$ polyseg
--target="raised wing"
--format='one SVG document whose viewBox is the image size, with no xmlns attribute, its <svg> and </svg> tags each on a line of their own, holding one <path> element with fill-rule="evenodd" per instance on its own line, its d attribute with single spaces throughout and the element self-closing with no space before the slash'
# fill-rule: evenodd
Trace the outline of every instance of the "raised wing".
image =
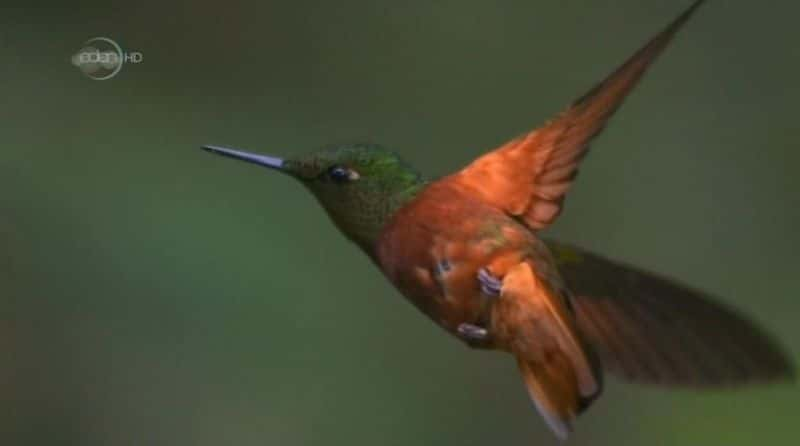
<svg viewBox="0 0 800 446">
<path fill-rule="evenodd" d="M 568 287 L 573 293 L 572 302 L 578 328 L 585 341 L 593 348 L 604 369 L 630 381 L 669 386 L 692 387 L 729 387 L 750 383 L 792 379 L 795 373 L 794 367 L 782 348 L 767 334 L 750 321 L 706 295 L 678 283 L 582 250 L 576 247 L 548 240 L 548 244 Z"/>
<path fill-rule="evenodd" d="M 564 198 L 577 174 L 579 162 L 586 153 L 590 142 L 604 127 L 610 118 L 647 69 L 668 44 L 671 39 L 704 1 L 698 0 L 612 74 L 575 102 L 558 116 L 540 128 L 519 137 L 478 159 L 451 178 L 487 202 L 504 210 L 511 215 L 519 217 L 532 229 L 537 230 L 545 227 L 554 221 L 561 211 Z"/>
</svg>

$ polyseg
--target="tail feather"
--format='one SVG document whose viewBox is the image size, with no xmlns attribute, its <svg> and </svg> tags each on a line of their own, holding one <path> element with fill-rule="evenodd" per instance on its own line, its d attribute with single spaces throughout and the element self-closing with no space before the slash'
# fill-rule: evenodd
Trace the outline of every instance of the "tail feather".
<svg viewBox="0 0 800 446">
<path fill-rule="evenodd" d="M 518 360 L 521 373 L 531 399 L 540 414 L 559 440 L 565 440 L 572 431 L 572 422 L 582 410 L 581 397 L 575 384 L 576 379 L 574 371 L 564 355 L 556 354 L 550 363 L 540 364 Z"/>
<path fill-rule="evenodd" d="M 506 333 L 513 333 L 507 345 L 518 360 L 519 368 L 531 399 L 547 423 L 559 439 L 565 439 L 571 431 L 572 421 L 600 394 L 602 387 L 602 374 L 590 351 L 586 348 L 574 324 L 573 316 L 562 297 L 549 289 L 548 285 L 535 276 L 529 263 L 521 262 L 509 270 L 504 277 L 501 296 L 495 307 L 495 319 L 492 324 L 494 333 L 505 339 Z"/>
</svg>

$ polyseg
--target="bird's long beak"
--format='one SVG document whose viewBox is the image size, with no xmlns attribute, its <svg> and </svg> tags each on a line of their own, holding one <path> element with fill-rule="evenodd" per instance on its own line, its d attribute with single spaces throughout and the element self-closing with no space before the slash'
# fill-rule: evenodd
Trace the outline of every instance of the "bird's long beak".
<svg viewBox="0 0 800 446">
<path fill-rule="evenodd" d="M 284 160 L 280 158 L 276 157 L 252 153 L 235 149 L 208 145 L 204 145 L 201 149 L 220 155 L 252 163 L 269 168 L 281 170 L 284 164 Z"/>
</svg>

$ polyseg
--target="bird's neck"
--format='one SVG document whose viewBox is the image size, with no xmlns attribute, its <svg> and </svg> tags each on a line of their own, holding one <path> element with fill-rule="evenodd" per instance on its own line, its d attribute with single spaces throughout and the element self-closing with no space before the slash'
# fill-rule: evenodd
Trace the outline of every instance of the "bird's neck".
<svg viewBox="0 0 800 446">
<path fill-rule="evenodd" d="M 420 179 L 391 194 L 379 197 L 371 197 L 364 203 L 357 206 L 363 211 L 356 217 L 349 215 L 339 215 L 341 209 L 337 207 L 325 207 L 335 224 L 351 241 L 355 243 L 370 257 L 374 257 L 374 249 L 384 227 L 396 212 L 415 198 L 428 185 L 427 181 Z"/>
</svg>

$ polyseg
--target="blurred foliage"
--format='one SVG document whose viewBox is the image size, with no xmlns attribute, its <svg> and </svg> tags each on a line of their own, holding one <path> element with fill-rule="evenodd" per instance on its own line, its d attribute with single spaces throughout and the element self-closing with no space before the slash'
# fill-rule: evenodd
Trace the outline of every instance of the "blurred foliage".
<svg viewBox="0 0 800 446">
<path fill-rule="evenodd" d="M 220 143 L 276 154 L 297 154 L 330 142 L 367 140 L 384 143 L 433 176 L 454 170 L 478 154 L 541 122 L 598 80 L 686 6 L 687 1 L 631 0 L 370 2 L 365 0 L 297 1 L 116 4 L 109 2 L 52 3 L 49 9 L 3 7 L 0 23 L 3 146 L 0 174 L 0 445 L 118 445 L 553 444 L 555 440 L 529 404 L 511 360 L 504 355 L 470 351 L 445 335 L 401 298 L 364 256 L 342 239 L 307 193 L 286 178 L 198 151 L 199 144 Z M 615 258 L 637 263 L 716 293 L 769 327 L 798 358 L 798 229 L 800 225 L 797 116 L 800 70 L 796 2 L 777 0 L 761 6 L 745 0 L 710 2 L 684 31 L 594 147 L 554 234 Z M 797 435 L 797 387 L 789 384 L 724 393 L 676 392 L 612 383 L 604 396 L 580 422 L 571 445 L 704 444 L 790 444 Z M 91 81 L 69 62 L 74 53 L 93 36 L 107 36 L 145 57 L 109 81 Z"/>
</svg>

